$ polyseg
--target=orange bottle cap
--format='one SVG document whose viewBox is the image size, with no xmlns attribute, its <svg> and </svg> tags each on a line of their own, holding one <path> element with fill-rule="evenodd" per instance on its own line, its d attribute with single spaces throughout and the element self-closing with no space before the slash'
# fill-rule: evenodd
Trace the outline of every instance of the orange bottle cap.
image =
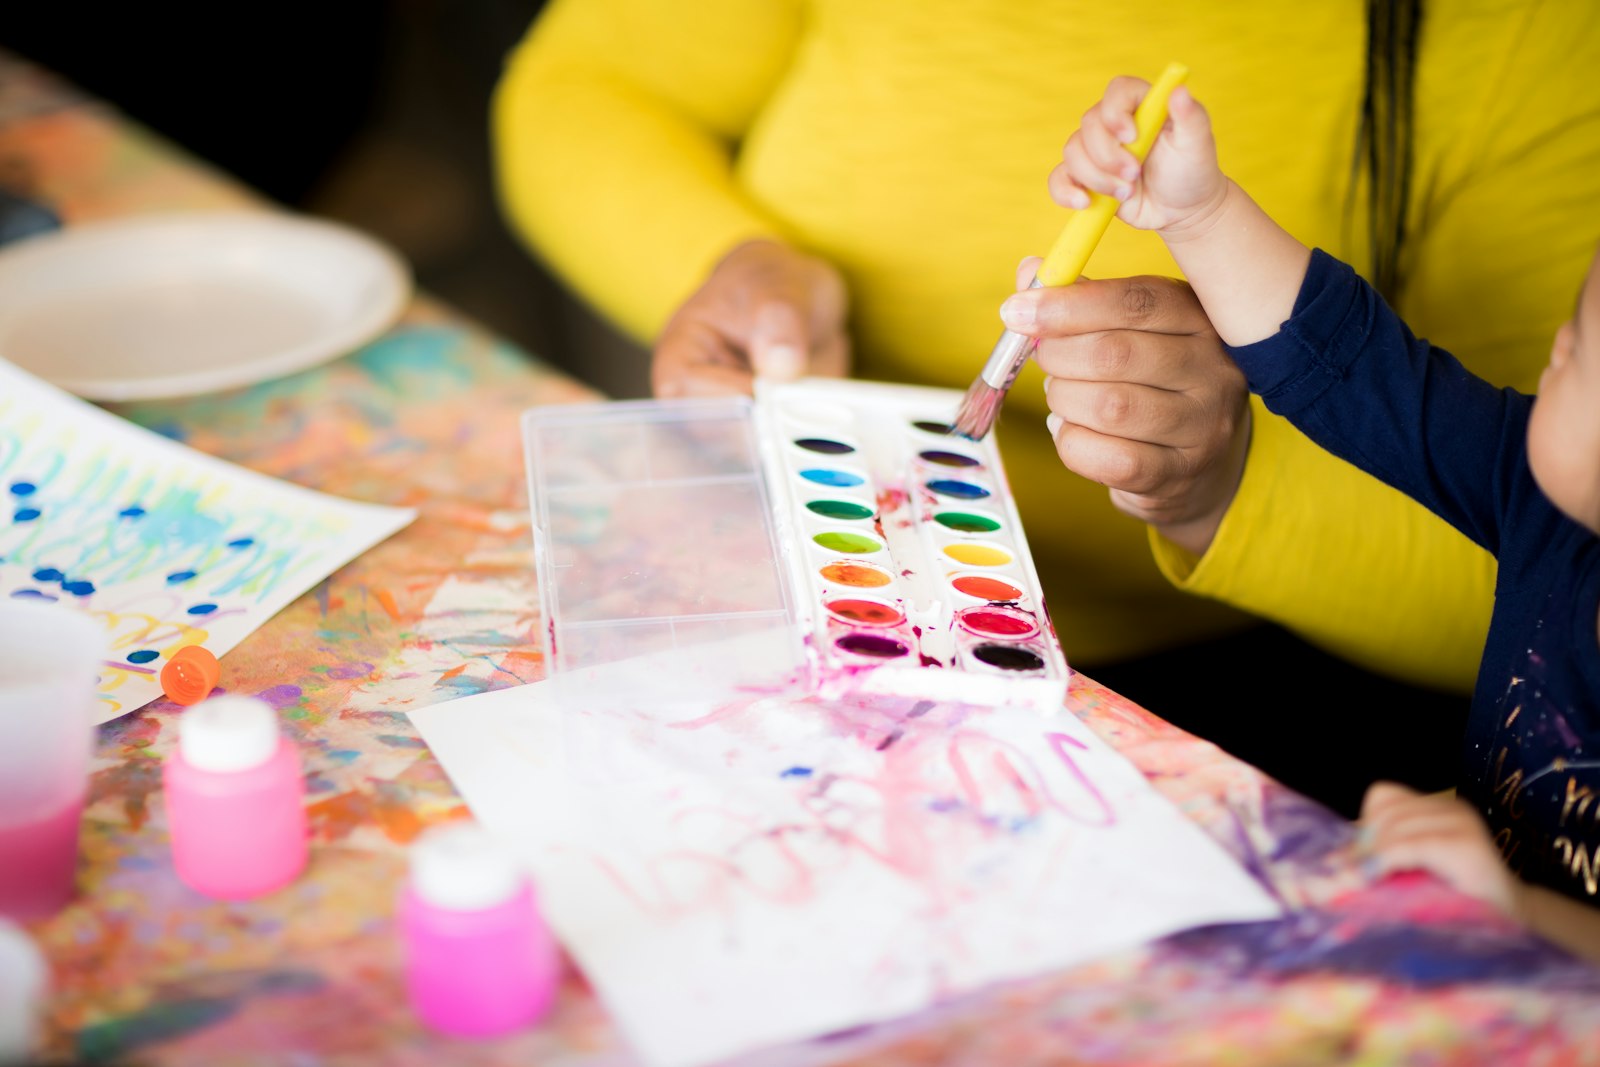
<svg viewBox="0 0 1600 1067">
<path fill-rule="evenodd" d="M 183 705 L 192 705 L 206 698 L 215 686 L 220 674 L 220 666 L 216 657 L 201 645 L 191 645 L 181 649 L 169 659 L 160 674 L 161 686 L 169 699 Z"/>
</svg>

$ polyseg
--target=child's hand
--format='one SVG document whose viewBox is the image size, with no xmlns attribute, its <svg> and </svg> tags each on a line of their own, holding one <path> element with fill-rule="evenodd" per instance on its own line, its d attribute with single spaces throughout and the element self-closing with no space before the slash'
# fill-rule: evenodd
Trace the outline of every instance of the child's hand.
<svg viewBox="0 0 1600 1067">
<path fill-rule="evenodd" d="M 1085 113 L 1080 129 L 1071 136 L 1063 151 L 1063 161 L 1050 173 L 1050 195 L 1064 207 L 1088 208 L 1091 190 L 1123 201 L 1117 216 L 1137 228 L 1158 230 L 1165 236 L 1174 236 L 1221 207 L 1229 184 L 1219 169 L 1208 115 L 1182 85 L 1172 92 L 1169 102 L 1169 118 L 1142 168 L 1125 144 L 1136 139 L 1135 110 L 1151 86 L 1147 81 L 1133 77 L 1117 77 L 1109 83 L 1105 97 Z"/>
<path fill-rule="evenodd" d="M 1369 789 L 1362 804 L 1361 823 L 1371 838 L 1371 849 L 1382 871 L 1427 870 L 1463 893 L 1489 903 L 1510 916 L 1517 918 L 1520 882 L 1506 867 L 1479 814 L 1469 803 L 1454 797 L 1421 794 L 1395 783 L 1378 782 Z"/>
</svg>

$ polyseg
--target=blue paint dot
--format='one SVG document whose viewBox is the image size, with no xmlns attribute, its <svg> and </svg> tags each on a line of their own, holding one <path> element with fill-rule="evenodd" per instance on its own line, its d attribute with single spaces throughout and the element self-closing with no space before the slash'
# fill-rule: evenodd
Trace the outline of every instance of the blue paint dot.
<svg viewBox="0 0 1600 1067">
<path fill-rule="evenodd" d="M 781 772 L 780 777 L 785 778 L 807 778 L 812 776 L 813 772 L 812 768 L 799 766 L 793 766 Z"/>
<path fill-rule="evenodd" d="M 62 572 L 53 568 L 42 568 L 33 572 L 33 576 L 34 580 L 44 582 L 59 582 L 63 580 L 65 576 Z"/>
<path fill-rule="evenodd" d="M 56 602 L 59 598 L 53 595 L 32 589 L 20 589 L 11 592 L 11 598 L 21 600 L 38 600 L 48 602 Z"/>
<path fill-rule="evenodd" d="M 253 538 L 247 537 L 243 537 L 231 541 L 227 543 L 227 547 L 234 548 L 243 548 L 251 546 L 254 542 Z"/>
<path fill-rule="evenodd" d="M 173 573 L 168 575 L 166 581 L 170 584 L 178 584 L 190 580 L 196 576 L 196 572 L 191 570 L 186 570 Z"/>
<path fill-rule="evenodd" d="M 197 616 L 209 614 L 217 610 L 217 605 L 212 603 L 201 603 L 193 606 L 187 609 L 188 614 Z"/>
<path fill-rule="evenodd" d="M 124 509 L 118 513 L 120 516 L 126 518 L 138 518 L 142 517 L 146 514 L 145 509 L 137 505 L 133 505 Z"/>
<path fill-rule="evenodd" d="M 159 654 L 156 650 L 144 649 L 129 654 L 126 658 L 130 663 L 139 664 L 146 663 L 158 658 Z"/>
<path fill-rule="evenodd" d="M 38 509 L 32 508 L 20 508 L 12 515 L 15 522 L 26 522 L 31 521 L 39 517 L 41 513 Z"/>
<path fill-rule="evenodd" d="M 10 492 L 18 496 L 25 496 L 32 495 L 36 490 L 36 486 L 32 483 L 24 481 L 17 481 L 10 486 Z"/>
<path fill-rule="evenodd" d="M 823 468 L 812 468 L 799 471 L 801 477 L 816 484 L 834 487 L 853 487 L 863 484 L 864 479 L 859 475 L 843 470 Z"/>
<path fill-rule="evenodd" d="M 92 582 L 87 580 L 75 580 L 77 581 L 63 582 L 62 586 L 65 591 L 76 596 L 85 596 L 93 593 L 95 588 Z"/>
</svg>

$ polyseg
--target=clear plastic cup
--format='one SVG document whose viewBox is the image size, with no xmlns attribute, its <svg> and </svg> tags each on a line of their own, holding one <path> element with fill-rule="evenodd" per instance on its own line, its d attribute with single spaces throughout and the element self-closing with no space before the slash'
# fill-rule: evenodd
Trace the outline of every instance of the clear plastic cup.
<svg viewBox="0 0 1600 1067">
<path fill-rule="evenodd" d="M 73 894 L 78 847 L 78 832 L 87 784 L 98 676 L 108 643 L 104 627 L 88 616 L 70 608 L 16 601 L 0 601 L 0 914 L 24 920 L 48 915 L 65 904 Z"/>
</svg>

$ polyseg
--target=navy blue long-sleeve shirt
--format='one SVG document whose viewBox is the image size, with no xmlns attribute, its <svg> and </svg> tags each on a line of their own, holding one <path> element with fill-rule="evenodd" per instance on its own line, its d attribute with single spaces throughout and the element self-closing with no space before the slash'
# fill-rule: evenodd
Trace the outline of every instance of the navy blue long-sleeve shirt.
<svg viewBox="0 0 1600 1067">
<path fill-rule="evenodd" d="M 1272 338 L 1229 350 L 1269 409 L 1287 418 L 1318 444 L 1414 498 L 1498 557 L 1496 601 L 1462 749 L 1459 792 L 1482 811 L 1509 865 L 1528 878 L 1600 907 L 1600 647 L 1596 621 L 1600 606 L 1600 538 L 1556 509 L 1536 484 L 1528 463 L 1526 438 L 1533 397 L 1494 386 L 1470 373 L 1453 356 L 1418 339 L 1370 286 L 1345 264 L 1315 250 L 1291 317 Z M 1406 709 L 1351 706 L 1343 729 L 1370 729 L 1373 744 L 1383 744 L 1382 722 Z"/>
</svg>

